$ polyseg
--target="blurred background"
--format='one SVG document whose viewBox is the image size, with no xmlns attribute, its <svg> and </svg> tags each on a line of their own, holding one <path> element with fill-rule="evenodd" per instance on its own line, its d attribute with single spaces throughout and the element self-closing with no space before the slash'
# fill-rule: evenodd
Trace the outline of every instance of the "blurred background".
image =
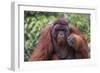
<svg viewBox="0 0 100 73">
<path fill-rule="evenodd" d="M 55 12 L 45 12 L 29 11 L 24 11 L 24 61 L 28 61 L 29 58 L 32 52 L 33 49 L 34 51 L 34 48 L 38 42 L 38 39 L 40 35 L 41 29 L 46 26 L 46 25 L 51 24 L 59 17 L 64 17 L 69 23 L 69 25 L 72 25 L 76 27 L 83 33 L 85 37 L 88 42 L 88 46 L 90 49 L 90 14 L 78 13 L 71 13 Z"/>
</svg>

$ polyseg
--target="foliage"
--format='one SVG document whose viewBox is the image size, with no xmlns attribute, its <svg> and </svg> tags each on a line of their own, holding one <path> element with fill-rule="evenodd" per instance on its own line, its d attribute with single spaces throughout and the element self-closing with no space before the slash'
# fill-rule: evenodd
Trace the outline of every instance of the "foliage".
<svg viewBox="0 0 100 73">
<path fill-rule="evenodd" d="M 90 42 L 90 36 L 89 38 L 90 34 L 90 15 L 88 14 L 78 14 L 70 13 L 72 14 L 68 14 L 68 18 L 67 18 L 69 22 L 75 26 L 82 32 L 83 32 L 84 35 L 88 42 Z"/>
<path fill-rule="evenodd" d="M 61 18 L 61 16 L 66 18 L 68 21 L 70 23 L 75 26 L 82 32 L 83 32 L 84 35 L 88 42 L 89 44 L 90 42 L 90 15 L 88 14 L 70 13 L 66 13 L 56 12 L 45 12 L 29 11 L 25 11 L 24 14 L 24 61 L 27 61 L 29 58 L 33 48 L 34 51 L 33 47 L 35 47 L 38 42 L 38 39 L 40 35 L 40 33 L 43 27 L 44 27 L 49 24 L 54 22 L 60 15 Z"/>
</svg>

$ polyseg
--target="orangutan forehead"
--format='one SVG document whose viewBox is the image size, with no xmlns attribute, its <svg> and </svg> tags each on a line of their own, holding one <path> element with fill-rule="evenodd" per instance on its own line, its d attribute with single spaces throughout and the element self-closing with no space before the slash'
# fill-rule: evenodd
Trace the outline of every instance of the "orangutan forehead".
<svg viewBox="0 0 100 73">
<path fill-rule="evenodd" d="M 58 24 L 63 25 L 68 25 L 68 22 L 64 19 L 61 18 L 55 21 L 54 25 Z"/>
<path fill-rule="evenodd" d="M 63 25 L 58 24 L 54 25 L 54 28 L 57 29 L 67 29 L 69 27 L 67 25 Z"/>
</svg>

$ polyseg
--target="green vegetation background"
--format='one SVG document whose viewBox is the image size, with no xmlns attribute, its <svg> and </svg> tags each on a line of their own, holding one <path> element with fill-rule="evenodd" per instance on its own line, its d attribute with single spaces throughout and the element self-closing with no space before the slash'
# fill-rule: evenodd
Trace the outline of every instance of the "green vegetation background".
<svg viewBox="0 0 100 73">
<path fill-rule="evenodd" d="M 54 12 L 44 12 L 28 11 L 24 11 L 24 61 L 28 61 L 29 58 L 32 52 L 33 47 L 35 47 L 38 42 L 38 39 L 40 35 L 41 29 L 47 25 L 54 22 L 57 18 L 57 17 L 61 16 L 65 18 L 66 18 L 67 21 L 71 24 L 78 28 L 84 35 L 88 42 L 89 49 L 90 47 L 90 14 L 84 14 L 74 13 L 70 13 Z"/>
</svg>

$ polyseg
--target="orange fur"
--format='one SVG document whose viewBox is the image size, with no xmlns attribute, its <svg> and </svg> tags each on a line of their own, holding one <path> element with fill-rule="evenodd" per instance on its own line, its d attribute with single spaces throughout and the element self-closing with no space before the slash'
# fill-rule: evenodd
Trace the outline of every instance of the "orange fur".
<svg viewBox="0 0 100 73">
<path fill-rule="evenodd" d="M 83 38 L 80 36 L 76 34 L 72 34 L 74 33 L 70 34 L 70 36 L 68 38 L 68 43 L 76 52 L 76 58 L 88 58 L 88 47 Z M 73 39 L 69 41 L 69 39 L 71 39 L 72 37 Z M 72 41 L 73 41 L 73 43 L 69 43 Z M 73 40 L 74 38 L 74 42 Z"/>
<path fill-rule="evenodd" d="M 48 26 L 44 28 L 41 33 L 39 41 L 37 46 L 34 50 L 29 60 L 30 61 L 43 60 L 47 60 L 48 58 L 48 53 L 51 53 L 52 49 L 51 39 L 50 34 L 50 26 Z"/>
</svg>

